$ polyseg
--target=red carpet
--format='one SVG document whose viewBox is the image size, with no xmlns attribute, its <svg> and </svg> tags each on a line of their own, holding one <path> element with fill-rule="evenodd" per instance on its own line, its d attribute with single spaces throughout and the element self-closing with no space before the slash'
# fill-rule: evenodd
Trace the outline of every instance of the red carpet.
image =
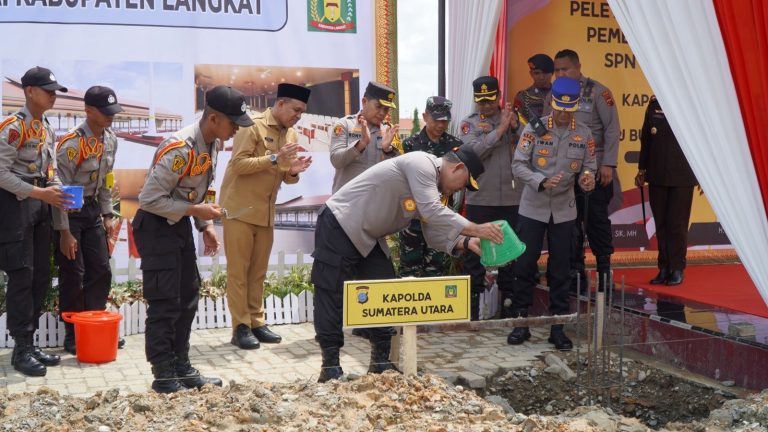
<svg viewBox="0 0 768 432">
<path fill-rule="evenodd" d="M 768 308 L 747 273 L 742 264 L 728 264 L 726 265 L 703 265 L 689 266 L 685 271 L 685 278 L 683 284 L 675 287 L 670 287 L 662 285 L 652 285 L 648 283 L 659 271 L 654 268 L 627 268 L 615 270 L 614 279 L 618 283 L 624 275 L 626 285 L 639 288 L 661 294 L 691 300 L 696 302 L 768 318 Z"/>
</svg>

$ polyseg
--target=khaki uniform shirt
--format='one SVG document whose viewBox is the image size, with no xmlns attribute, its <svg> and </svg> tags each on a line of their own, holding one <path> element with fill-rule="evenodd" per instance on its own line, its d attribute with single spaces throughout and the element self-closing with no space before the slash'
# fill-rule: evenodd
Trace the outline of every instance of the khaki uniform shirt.
<svg viewBox="0 0 768 432">
<path fill-rule="evenodd" d="M 547 128 L 548 133 L 540 137 L 536 135 L 531 126 L 527 125 L 523 131 L 515 152 L 512 168 L 517 179 L 525 185 L 519 210 L 520 215 L 542 222 L 549 222 L 551 216 L 554 223 L 560 223 L 576 219 L 577 213 L 574 192 L 574 183 L 582 171 L 589 168 L 595 176 L 596 165 L 595 160 L 595 144 L 590 131 L 586 126 L 574 120 L 569 127 L 561 128 L 555 127 L 551 115 L 541 119 Z M 545 179 L 553 177 L 561 172 L 563 176 L 558 185 L 550 190 L 539 187 Z"/>
<path fill-rule="evenodd" d="M 431 248 L 450 253 L 454 248 L 460 233 L 469 222 L 464 218 L 441 204 L 441 194 L 438 188 L 438 177 L 442 159 L 420 151 L 415 151 L 375 165 L 344 186 L 325 203 L 362 256 L 367 256 L 378 242 L 385 253 L 390 254 L 384 236 L 395 233 L 408 226 L 411 220 L 421 218 L 425 241 Z"/>
<path fill-rule="evenodd" d="M 384 153 L 381 145 L 382 135 L 380 126 L 369 125 L 370 137 L 370 142 L 362 152 L 358 151 L 355 146 L 362 137 L 362 126 L 358 122 L 359 113 L 339 119 L 333 126 L 330 149 L 330 160 L 336 170 L 332 187 L 333 194 L 348 182 L 369 168 L 383 160 L 395 157 L 399 155 L 398 151 L 393 147 L 390 153 Z"/>
<path fill-rule="evenodd" d="M 208 189 L 213 182 L 216 168 L 217 154 L 220 142 L 217 138 L 210 144 L 205 144 L 198 122 L 178 131 L 159 145 L 139 196 L 140 208 L 146 211 L 168 219 L 169 224 L 174 224 L 183 218 L 190 205 L 199 204 L 205 199 Z M 195 225 L 199 231 L 213 222 L 195 218 Z"/>
<path fill-rule="evenodd" d="M 0 124 L 0 187 L 16 195 L 19 200 L 28 198 L 35 186 L 24 181 L 39 178 L 47 179 L 49 185 L 61 184 L 57 174 L 57 165 L 55 149 L 55 132 L 44 115 L 42 120 L 33 120 L 31 115 L 26 106 L 22 110 L 4 119 Z"/>
<path fill-rule="evenodd" d="M 279 149 L 289 143 L 297 143 L 298 139 L 296 131 L 292 128 L 285 129 L 280 127 L 269 109 L 251 117 L 255 124 L 247 128 L 240 128 L 235 137 L 232 156 L 227 166 L 221 188 L 220 205 L 232 213 L 238 213 L 241 209 L 253 206 L 236 218 L 244 222 L 261 226 L 273 226 L 276 200 L 278 192 L 283 182 L 291 184 L 298 182 L 299 177 L 289 175 L 290 165 L 282 166 L 270 162 L 269 155 L 278 153 Z"/>
<path fill-rule="evenodd" d="M 605 165 L 613 167 L 617 167 L 619 151 L 620 129 L 617 107 L 611 91 L 599 82 L 583 76 L 579 80 L 581 84 L 581 94 L 576 115 L 577 122 L 584 124 L 590 129 L 596 145 L 596 161 L 598 167 Z M 552 112 L 551 100 L 548 98 L 545 108 L 546 115 Z"/>
<path fill-rule="evenodd" d="M 95 137 L 85 121 L 59 141 L 56 152 L 57 156 L 59 179 L 66 185 L 79 185 L 84 187 L 84 198 L 96 198 L 99 203 L 101 215 L 112 214 L 112 207 L 111 184 L 107 185 L 107 177 L 112 175 L 118 143 L 115 133 L 110 129 L 105 129 L 100 137 Z M 54 230 L 69 230 L 69 223 L 67 213 L 54 208 L 53 216 Z"/>
<path fill-rule="evenodd" d="M 462 121 L 459 134 L 459 138 L 476 152 L 484 164 L 485 173 L 477 179 L 479 191 L 467 191 L 466 204 L 488 206 L 513 206 L 519 204 L 522 191 L 521 185 L 516 185 L 511 168 L 512 154 L 512 148 L 516 139 L 514 131 L 510 128 L 502 136 L 498 136 L 496 130 L 501 118 L 500 112 L 488 119 L 478 113 L 474 113 Z"/>
</svg>

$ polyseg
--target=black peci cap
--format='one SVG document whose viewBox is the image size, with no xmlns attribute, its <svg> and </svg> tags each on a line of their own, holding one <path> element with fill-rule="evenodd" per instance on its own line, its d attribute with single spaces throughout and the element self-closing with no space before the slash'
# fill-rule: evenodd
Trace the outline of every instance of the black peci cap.
<svg viewBox="0 0 768 432">
<path fill-rule="evenodd" d="M 248 107 L 243 93 L 229 86 L 219 85 L 206 92 L 206 105 L 211 108 L 227 116 L 239 126 L 248 127 L 254 124 L 247 112 Z"/>
<path fill-rule="evenodd" d="M 381 83 L 371 81 L 367 86 L 364 95 L 364 97 L 371 99 L 376 99 L 383 105 L 390 108 L 397 108 L 394 102 L 395 96 L 395 90 Z"/>
<path fill-rule="evenodd" d="M 429 114 L 435 121 L 451 120 L 451 114 L 452 102 L 447 98 L 439 96 L 432 96 L 427 99 L 425 112 Z"/>
<path fill-rule="evenodd" d="M 479 189 L 476 180 L 485 171 L 483 163 L 475 151 L 468 146 L 464 145 L 465 146 L 454 147 L 452 150 L 456 155 L 466 166 L 470 174 L 467 184 L 467 190 L 476 191 Z"/>
<path fill-rule="evenodd" d="M 499 87 L 498 81 L 495 77 L 489 76 L 482 76 L 473 81 L 474 98 L 475 102 L 479 102 L 483 100 L 488 100 L 493 101 L 497 100 Z"/>
<path fill-rule="evenodd" d="M 123 111 L 123 108 L 118 103 L 115 92 L 110 88 L 102 86 L 91 86 L 86 92 L 84 96 L 84 104 L 90 106 L 97 108 L 103 115 L 112 116 Z"/>
<path fill-rule="evenodd" d="M 39 87 L 45 90 L 66 92 L 69 90 L 58 83 L 54 74 L 49 69 L 37 66 L 28 70 L 21 79 L 22 87 Z"/>
<path fill-rule="evenodd" d="M 540 70 L 545 73 L 554 73 L 554 63 L 551 57 L 545 54 L 536 54 L 528 59 L 528 65 L 530 70 Z"/>
<path fill-rule="evenodd" d="M 302 86 L 294 84 L 288 83 L 282 83 L 278 85 L 277 94 L 277 98 L 289 98 L 297 100 L 302 102 L 307 103 L 309 99 L 311 91 L 309 88 Z"/>
</svg>

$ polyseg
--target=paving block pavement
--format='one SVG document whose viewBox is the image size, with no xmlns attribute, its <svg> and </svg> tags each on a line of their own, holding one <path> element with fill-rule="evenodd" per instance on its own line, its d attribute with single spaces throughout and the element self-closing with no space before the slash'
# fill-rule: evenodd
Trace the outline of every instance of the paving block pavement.
<svg viewBox="0 0 768 432">
<path fill-rule="evenodd" d="M 232 330 L 227 328 L 192 331 L 190 355 L 193 365 L 205 375 L 220 377 L 224 382 L 252 380 L 270 382 L 292 382 L 298 380 L 316 380 L 321 362 L 320 348 L 314 340 L 314 329 L 311 323 L 272 326 L 273 330 L 284 338 L 281 344 L 262 344 L 260 349 L 248 351 L 241 350 L 230 344 Z M 548 334 L 546 329 L 534 329 L 532 339 L 521 346 L 507 346 L 506 339 L 509 329 L 421 334 L 418 339 L 418 366 L 420 370 L 440 375 L 449 381 L 479 387 L 492 375 L 511 369 L 529 366 L 533 362 L 539 361 L 554 348 L 546 341 Z M 0 389 L 6 389 L 9 393 L 32 392 L 44 386 L 65 394 L 76 396 L 89 396 L 96 392 L 117 388 L 123 393 L 148 391 L 153 378 L 144 354 L 144 335 L 127 336 L 125 348 L 119 350 L 116 361 L 99 365 L 81 363 L 60 348 L 49 350 L 62 356 L 61 366 L 49 367 L 46 377 L 27 377 L 14 370 L 10 363 L 12 349 L 0 349 Z M 369 342 L 346 331 L 346 341 L 341 353 L 341 363 L 345 372 L 360 375 L 367 372 L 370 353 Z"/>
</svg>

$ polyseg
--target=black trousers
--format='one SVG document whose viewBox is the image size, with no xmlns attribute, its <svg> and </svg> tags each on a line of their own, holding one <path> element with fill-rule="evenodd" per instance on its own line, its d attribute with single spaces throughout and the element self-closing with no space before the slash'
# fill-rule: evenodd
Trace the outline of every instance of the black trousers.
<svg viewBox="0 0 768 432">
<path fill-rule="evenodd" d="M 58 231 L 54 231 L 54 245 L 56 261 L 59 267 L 59 303 L 61 312 L 76 312 L 90 310 L 103 310 L 106 306 L 106 301 L 110 290 L 112 273 L 110 268 L 106 234 L 102 221 L 99 204 L 94 198 L 86 199 L 81 212 L 68 214 L 70 231 L 77 241 L 77 250 L 75 259 L 71 260 L 64 255 L 59 247 L 61 236 Z"/>
<path fill-rule="evenodd" d="M 514 309 L 524 309 L 530 307 L 533 303 L 533 293 L 536 283 L 535 277 L 538 272 L 537 262 L 542 250 L 544 235 L 546 231 L 549 251 L 549 258 L 548 262 L 550 311 L 553 315 L 567 314 L 569 310 L 569 300 L 570 272 L 569 268 L 571 248 L 570 241 L 573 231 L 574 221 L 569 221 L 556 224 L 550 219 L 548 223 L 539 221 L 519 215 L 518 230 L 520 240 L 526 244 L 526 250 L 514 263 L 513 267 L 515 276 L 512 304 Z"/>
<path fill-rule="evenodd" d="M 577 217 L 572 236 L 571 269 L 575 271 L 583 271 L 585 267 L 584 237 L 585 233 L 584 224 L 586 215 L 586 233 L 592 253 L 597 257 L 608 257 L 613 254 L 611 222 L 608 213 L 608 206 L 613 196 L 613 182 L 604 187 L 598 183 L 593 191 L 588 194 L 588 205 L 585 213 L 585 193 L 576 181 L 575 186 L 575 195 L 577 210 Z M 597 272 L 606 272 L 610 270 L 610 260 L 598 260 Z"/>
<path fill-rule="evenodd" d="M 315 234 L 315 250 L 312 255 L 314 259 L 311 276 L 315 289 L 314 304 L 314 323 L 316 338 L 321 348 L 341 347 L 345 344 L 342 329 L 343 287 L 344 281 L 374 279 L 394 279 L 395 274 L 392 262 L 378 244 L 365 258 L 360 254 L 342 228 L 330 209 L 324 208 L 318 216 Z M 363 328 L 365 334 L 372 342 L 389 339 L 396 333 L 393 327 Z"/>
<path fill-rule="evenodd" d="M 148 304 L 146 320 L 145 349 L 147 360 L 154 365 L 175 359 L 177 355 L 188 351 L 191 325 L 197 310 L 200 286 L 200 278 L 196 262 L 196 255 L 190 218 L 186 217 L 171 226 L 165 218 L 139 209 L 133 221 L 134 238 L 141 257 L 141 267 L 143 275 L 143 295 Z"/>
<path fill-rule="evenodd" d="M 658 257 L 658 268 L 670 271 L 684 270 L 686 266 L 687 236 L 693 197 L 693 186 L 676 187 L 649 185 L 649 199 L 651 208 L 655 221 L 659 252 Z"/>
<path fill-rule="evenodd" d="M 514 230 L 518 225 L 518 212 L 519 206 L 490 206 L 466 205 L 466 215 L 467 219 L 475 223 L 479 224 L 491 222 L 498 220 L 506 220 Z M 478 292 L 485 290 L 485 282 L 486 268 L 481 264 L 479 255 L 472 252 L 467 252 L 464 256 L 464 274 L 471 276 L 471 283 L 473 291 Z M 497 283 L 501 291 L 511 292 L 514 278 L 512 263 L 498 269 L 498 278 Z"/>
<path fill-rule="evenodd" d="M 8 277 L 6 301 L 7 309 L 7 327 L 11 335 L 15 338 L 34 331 L 38 328 L 43 300 L 46 292 L 51 287 L 50 260 L 52 235 L 50 206 L 42 201 L 30 198 L 18 200 L 15 195 L 0 188 L 0 270 L 5 271 Z"/>
</svg>

